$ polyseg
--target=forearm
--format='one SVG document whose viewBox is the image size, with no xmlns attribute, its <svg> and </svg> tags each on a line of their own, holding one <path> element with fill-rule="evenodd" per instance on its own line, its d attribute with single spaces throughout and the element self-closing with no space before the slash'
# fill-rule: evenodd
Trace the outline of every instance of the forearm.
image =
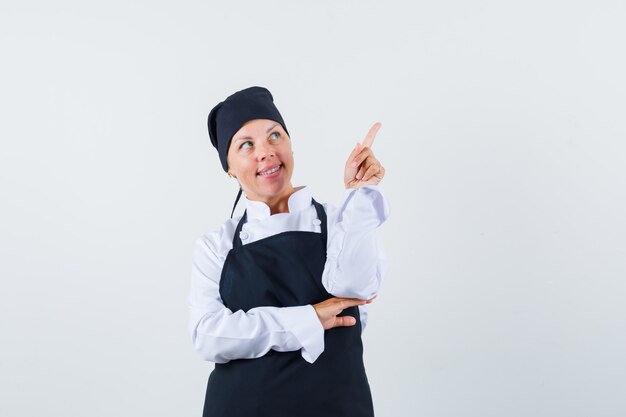
<svg viewBox="0 0 626 417">
<path fill-rule="evenodd" d="M 377 186 L 368 186 L 357 190 L 352 190 L 346 193 L 342 204 L 333 215 L 332 233 L 329 232 L 329 239 L 327 251 L 327 259 L 322 280 L 328 292 L 336 296 L 368 299 L 377 294 L 387 266 L 387 259 L 377 234 L 377 229 L 389 216 L 389 205 Z"/>
<path fill-rule="evenodd" d="M 242 310 L 232 312 L 225 307 L 214 312 L 202 314 L 202 311 L 194 311 L 192 307 L 190 320 L 192 341 L 195 348 L 204 359 L 218 363 L 224 363 L 234 359 L 251 359 L 263 356 L 271 349 L 282 352 L 302 350 L 302 357 L 312 364 L 324 349 L 323 329 L 312 306 L 302 306 L 281 308 L 275 307 L 259 307 L 251 309 L 246 312 Z"/>
</svg>

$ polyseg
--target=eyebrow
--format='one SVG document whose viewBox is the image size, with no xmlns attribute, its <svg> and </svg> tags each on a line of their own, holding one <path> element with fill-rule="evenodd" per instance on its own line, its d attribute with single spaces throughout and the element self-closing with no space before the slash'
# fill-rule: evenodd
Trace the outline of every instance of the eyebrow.
<svg viewBox="0 0 626 417">
<path fill-rule="evenodd" d="M 250 139 L 254 139 L 250 136 L 247 136 L 243 137 L 235 138 L 234 141 L 238 141 Z M 280 124 L 278 123 L 275 124 L 266 131 L 266 135 L 268 133 L 272 130 L 277 126 Z"/>
</svg>

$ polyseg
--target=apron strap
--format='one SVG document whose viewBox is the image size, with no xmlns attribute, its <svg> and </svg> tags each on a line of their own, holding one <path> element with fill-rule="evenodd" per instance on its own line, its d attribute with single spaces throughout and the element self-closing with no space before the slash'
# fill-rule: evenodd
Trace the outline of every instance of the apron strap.
<svg viewBox="0 0 626 417">
<path fill-rule="evenodd" d="M 239 235 L 242 229 L 243 224 L 247 221 L 247 210 L 246 210 L 238 224 L 234 234 L 233 243 L 233 250 L 236 252 L 240 250 L 242 246 L 242 243 L 240 238 Z"/>
<path fill-rule="evenodd" d="M 240 187 L 236 198 L 231 212 L 231 219 L 232 219 L 234 212 L 235 209 L 237 205 L 238 201 L 239 201 L 242 194 L 242 188 Z"/>
<path fill-rule="evenodd" d="M 324 248 L 327 249 L 327 217 L 324 209 L 322 205 L 318 203 L 315 199 L 311 198 L 317 212 L 318 218 L 321 222 L 321 236 Z"/>
</svg>

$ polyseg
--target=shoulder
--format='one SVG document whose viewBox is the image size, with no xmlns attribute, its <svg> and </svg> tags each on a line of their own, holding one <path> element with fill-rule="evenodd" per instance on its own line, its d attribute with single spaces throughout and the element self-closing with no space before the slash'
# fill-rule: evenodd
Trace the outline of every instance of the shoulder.
<svg viewBox="0 0 626 417">
<path fill-rule="evenodd" d="M 195 244 L 195 252 L 196 256 L 201 254 L 212 255 L 218 257 L 225 257 L 228 252 L 232 247 L 232 242 L 235 230 L 242 217 L 241 215 L 231 219 L 228 219 L 217 229 L 203 234 L 196 239 Z"/>
</svg>

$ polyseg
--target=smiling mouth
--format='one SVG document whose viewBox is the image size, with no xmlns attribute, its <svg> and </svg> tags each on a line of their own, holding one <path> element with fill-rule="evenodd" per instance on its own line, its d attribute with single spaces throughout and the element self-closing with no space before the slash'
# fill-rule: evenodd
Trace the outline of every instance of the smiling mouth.
<svg viewBox="0 0 626 417">
<path fill-rule="evenodd" d="M 283 164 L 281 164 L 271 169 L 261 172 L 257 173 L 257 175 L 262 176 L 264 176 L 272 174 L 276 172 L 281 168 L 283 167 Z"/>
</svg>

